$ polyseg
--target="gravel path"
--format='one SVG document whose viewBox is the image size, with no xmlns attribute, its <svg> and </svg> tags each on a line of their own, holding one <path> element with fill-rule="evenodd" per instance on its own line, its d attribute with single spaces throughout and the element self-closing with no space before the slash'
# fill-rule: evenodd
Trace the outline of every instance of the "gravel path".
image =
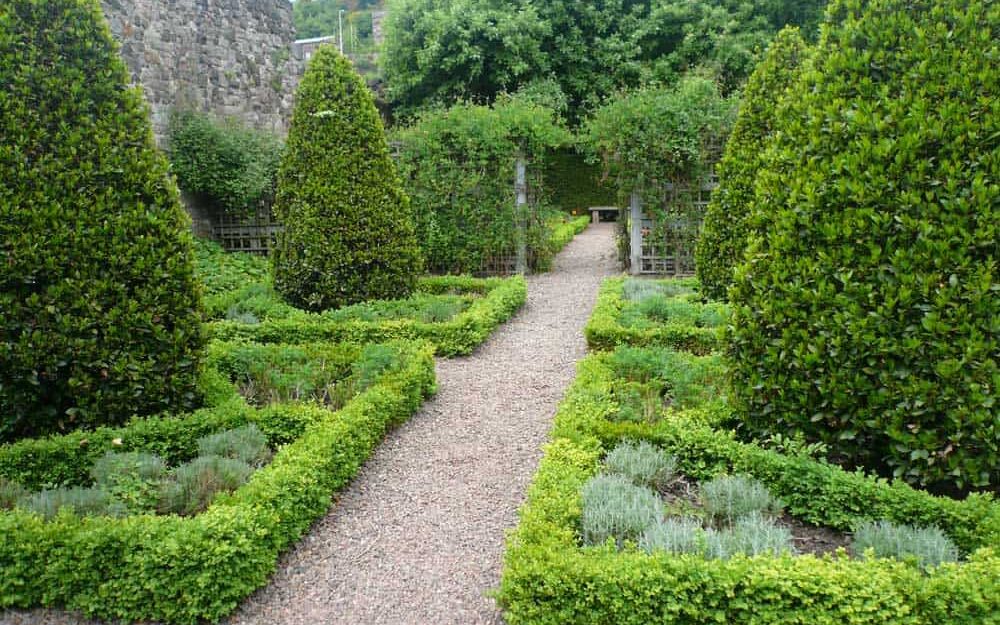
<svg viewBox="0 0 1000 625">
<path fill-rule="evenodd" d="M 529 278 L 528 300 L 524 308 L 469 357 L 437 361 L 438 394 L 404 425 L 390 433 L 328 513 L 280 562 L 270 584 L 252 595 L 225 624 L 236 625 L 388 624 L 486 624 L 503 622 L 493 600 L 485 594 L 499 583 L 505 532 L 516 524 L 516 512 L 538 463 L 555 408 L 574 375 L 575 363 L 587 353 L 582 331 L 603 278 L 616 272 L 613 224 L 599 224 L 578 235 L 556 259 L 554 271 Z M 65 613 L 39 611 L 0 614 L 0 623 L 86 623 Z"/>
</svg>

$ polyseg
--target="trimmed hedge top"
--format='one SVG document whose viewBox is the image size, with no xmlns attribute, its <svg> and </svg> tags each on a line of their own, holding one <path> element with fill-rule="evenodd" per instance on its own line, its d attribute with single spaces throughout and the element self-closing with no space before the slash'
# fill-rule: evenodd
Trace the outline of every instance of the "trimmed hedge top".
<svg viewBox="0 0 1000 625">
<path fill-rule="evenodd" d="M 242 338 L 267 343 L 318 341 L 376 342 L 397 339 L 425 339 L 434 343 L 438 355 L 448 356 L 469 354 L 491 334 L 499 324 L 507 320 L 519 309 L 526 299 L 527 287 L 523 277 L 480 279 L 458 276 L 420 278 L 418 283 L 419 294 L 408 300 L 371 302 L 364 305 L 363 310 L 345 309 L 342 313 L 353 313 L 349 318 L 339 318 L 341 313 L 308 313 L 271 300 L 264 294 L 260 303 L 264 318 L 251 322 L 239 319 L 217 321 L 209 326 L 213 338 L 224 339 Z M 420 295 L 430 301 L 432 296 L 450 294 L 454 298 L 471 300 L 468 307 L 445 319 L 419 319 L 411 314 L 379 319 L 379 313 L 390 313 L 393 308 L 405 309 L 413 305 Z M 222 296 L 211 302 L 218 313 L 244 306 L 243 299 L 249 293 L 242 291 Z M 440 303 L 447 303 L 448 299 L 436 298 Z M 364 313 L 371 313 L 374 318 L 365 318 Z"/>
<path fill-rule="evenodd" d="M 770 44 L 766 56 L 748 80 L 735 124 L 717 169 L 719 183 L 707 208 L 696 250 L 696 269 L 705 295 L 717 299 L 725 299 L 732 280 L 733 269 L 742 260 L 746 246 L 757 173 L 763 164 L 763 154 L 770 137 L 777 129 L 774 122 L 777 107 L 785 92 L 798 76 L 798 70 L 806 51 L 806 46 L 797 28 L 788 27 L 782 30 Z"/>
<path fill-rule="evenodd" d="M 621 345 L 644 346 L 669 346 L 701 354 L 719 349 L 723 344 L 723 330 L 721 324 L 727 313 L 726 306 L 716 303 L 706 304 L 690 300 L 697 296 L 698 282 L 693 279 L 652 280 L 628 278 L 610 278 L 602 283 L 593 312 L 584 330 L 589 349 L 610 351 Z M 662 312 L 657 310 L 644 310 L 644 299 L 668 300 L 664 304 L 676 304 L 676 309 L 667 306 Z M 715 323 L 694 324 L 686 321 L 691 317 L 716 317 Z M 626 289 L 637 291 L 632 298 L 627 297 Z M 643 323 L 629 323 L 630 317 Z"/>
<path fill-rule="evenodd" d="M 422 270 L 422 261 L 414 233 L 413 215 L 394 168 L 372 94 L 349 61 L 330 45 L 317 49 L 298 87 L 297 101 L 280 170 L 274 212 L 285 227 L 273 252 L 274 286 L 293 305 L 315 311 L 343 306 L 366 300 L 401 298 L 409 294 Z"/>
<path fill-rule="evenodd" d="M 813 62 L 805 68 L 802 83 L 775 122 L 780 129 L 759 182 L 755 212 L 763 221 L 763 239 L 750 250 L 747 263 L 738 270 L 734 291 L 735 327 L 731 348 L 734 399 L 751 433 L 802 432 L 810 441 L 822 441 L 847 461 L 921 484 L 948 489 L 1000 488 L 1000 423 L 997 394 L 1000 383 L 1000 277 L 1000 62 L 1000 3 L 971 0 L 841 0 L 832 4 Z"/>
<path fill-rule="evenodd" d="M 83 427 L 124 422 L 130 415 L 189 409 L 196 403 L 195 380 L 203 344 L 199 293 L 194 279 L 189 223 L 163 155 L 156 150 L 141 91 L 128 87 L 130 80 L 96 0 L 5 0 L 0 6 L 0 137 L 0 307 L 0 440 Z"/>
</svg>

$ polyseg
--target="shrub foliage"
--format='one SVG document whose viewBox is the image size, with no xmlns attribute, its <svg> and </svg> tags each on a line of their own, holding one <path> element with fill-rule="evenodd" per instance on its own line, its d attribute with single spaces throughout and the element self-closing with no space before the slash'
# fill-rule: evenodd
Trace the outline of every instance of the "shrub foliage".
<svg viewBox="0 0 1000 625">
<path fill-rule="evenodd" d="M 798 69 L 807 48 L 797 28 L 790 28 L 782 30 L 768 48 L 767 55 L 748 80 L 737 118 L 717 170 L 719 184 L 712 194 L 696 249 L 696 265 L 703 292 L 710 297 L 723 300 L 731 283 L 733 270 L 745 253 L 756 176 L 763 163 L 763 151 L 775 130 L 775 114 L 777 103 L 798 75 Z"/>
<path fill-rule="evenodd" d="M 236 119 L 217 120 L 205 114 L 191 111 L 176 111 L 171 116 L 169 127 L 169 142 L 171 166 L 183 191 L 199 196 L 216 208 L 238 213 L 251 213 L 272 201 L 276 174 L 281 154 L 282 144 L 279 138 L 269 133 L 245 127 Z"/>
<path fill-rule="evenodd" d="M 275 247 L 273 259 L 275 288 L 291 303 L 310 310 L 324 310 L 367 300 L 407 297 L 423 267 L 414 233 L 411 208 L 397 177 L 370 90 L 352 68 L 350 62 L 331 47 L 321 47 L 315 54 L 298 88 L 297 101 L 280 169 L 275 213 L 285 227 Z"/>
<path fill-rule="evenodd" d="M 730 352 L 734 382 L 733 396 L 751 430 L 758 433 L 797 431 L 825 443 L 845 460 L 883 470 L 910 482 L 962 488 L 1000 486 L 1000 427 L 997 404 L 1000 303 L 997 290 L 1000 243 L 1000 92 L 1000 4 L 966 0 L 887 0 L 869 3 L 845 0 L 832 4 L 814 61 L 806 68 L 794 101 L 781 109 L 777 136 L 758 187 L 755 211 L 763 220 L 764 235 L 736 275 L 734 335 Z"/>
<path fill-rule="evenodd" d="M 16 0 L 0 5 L 0 184 L 0 440 L 78 427 L 122 422 L 131 415 L 189 408 L 195 401 L 195 377 L 203 342 L 188 223 L 164 157 L 156 150 L 141 92 L 127 86 L 130 79 L 95 0 Z"/>
<path fill-rule="evenodd" d="M 400 168 L 414 207 L 418 238 L 431 271 L 446 273 L 484 272 L 502 266 L 504 258 L 513 258 L 516 249 L 518 220 L 523 221 L 530 255 L 536 260 L 546 244 L 547 228 L 538 208 L 546 150 L 568 141 L 569 133 L 561 128 L 553 110 L 521 96 L 503 98 L 493 106 L 459 103 L 447 109 L 425 113 L 396 135 L 400 143 Z M 527 208 L 527 214 L 518 215 L 515 206 L 515 163 L 519 154 L 532 163 L 528 168 L 530 194 L 537 200 Z"/>
</svg>

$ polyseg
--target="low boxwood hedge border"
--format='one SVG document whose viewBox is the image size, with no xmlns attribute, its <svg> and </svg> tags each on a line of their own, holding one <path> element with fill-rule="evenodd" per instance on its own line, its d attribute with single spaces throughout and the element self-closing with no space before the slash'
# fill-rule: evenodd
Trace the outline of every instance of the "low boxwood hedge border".
<svg viewBox="0 0 1000 625">
<path fill-rule="evenodd" d="M 617 410 L 610 392 L 613 375 L 606 354 L 594 354 L 580 363 L 577 378 L 559 408 L 554 429 L 514 533 L 509 538 L 499 598 L 510 624 L 696 623 L 913 624 L 951 623 L 975 625 L 998 623 L 1000 609 L 1000 506 L 988 496 L 971 496 L 963 501 L 935 497 L 910 487 L 854 473 L 802 456 L 788 456 L 737 440 L 728 432 L 718 429 L 719 411 L 699 408 L 673 412 L 656 424 L 615 423 L 606 418 Z M 898 522 L 938 525 L 970 556 L 961 564 L 949 564 L 924 572 L 912 565 L 891 560 L 856 560 L 842 555 L 736 557 L 726 561 L 659 553 L 650 555 L 631 547 L 619 552 L 612 547 L 579 547 L 580 488 L 598 469 L 602 455 L 624 438 L 653 440 L 679 457 L 682 471 L 695 478 L 706 478 L 726 471 L 753 474 L 786 502 L 789 512 L 804 520 L 846 530 L 861 518 L 885 518 Z"/>
<path fill-rule="evenodd" d="M 547 242 L 547 248 L 545 257 L 539 263 L 538 271 L 547 271 L 551 269 L 556 255 L 578 234 L 584 231 L 590 223 L 590 216 L 567 216 L 563 214 L 557 219 L 550 222 L 551 232 Z"/>
<path fill-rule="evenodd" d="M 468 355 L 490 335 L 498 325 L 509 319 L 525 302 L 527 291 L 526 281 L 520 276 L 484 279 L 461 276 L 421 278 L 418 283 L 418 291 L 429 293 L 474 293 L 483 294 L 468 309 L 446 322 L 429 323 L 408 319 L 399 319 L 384 321 L 334 321 L 317 317 L 313 319 L 272 319 L 254 324 L 228 320 L 210 323 L 208 327 L 213 337 L 220 340 L 246 339 L 264 343 L 294 343 L 322 341 L 367 343 L 406 339 L 423 339 L 434 343 L 438 356 Z"/>
<path fill-rule="evenodd" d="M 240 600 L 267 581 L 281 552 L 297 539 L 329 508 L 332 494 L 350 480 L 390 427 L 407 419 L 434 389 L 433 347 L 427 343 L 394 342 L 403 363 L 334 413 L 315 404 L 287 403 L 260 409 L 251 408 L 236 395 L 235 388 L 218 374 L 207 376 L 207 394 L 215 403 L 210 407 L 182 417 L 159 417 L 133 421 L 130 425 L 0 446 L 0 474 L 32 486 L 71 481 L 108 449 L 153 451 L 172 459 L 192 455 L 199 435 L 254 421 L 279 449 L 271 463 L 254 473 L 250 481 L 232 494 L 219 496 L 206 511 L 193 517 L 141 515 L 123 518 L 81 517 L 63 513 L 50 521 L 18 509 L 0 513 L 0 608 L 54 606 L 80 610 L 89 616 L 182 623 L 214 621 L 231 612 Z"/>
<path fill-rule="evenodd" d="M 622 293 L 626 278 L 619 277 L 605 280 L 600 289 L 594 309 L 584 331 L 589 347 L 593 350 L 610 351 L 621 345 L 642 346 L 669 346 L 699 354 L 706 354 L 721 347 L 724 339 L 724 329 L 697 327 L 682 323 L 667 323 L 644 329 L 626 327 L 619 322 L 623 310 L 630 304 L 623 297 Z"/>
</svg>

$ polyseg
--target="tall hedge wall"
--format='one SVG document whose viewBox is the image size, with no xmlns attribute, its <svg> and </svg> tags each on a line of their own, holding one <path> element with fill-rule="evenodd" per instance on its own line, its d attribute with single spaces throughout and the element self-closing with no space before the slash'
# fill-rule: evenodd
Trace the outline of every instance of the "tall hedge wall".
<svg viewBox="0 0 1000 625">
<path fill-rule="evenodd" d="M 200 326 L 200 298 L 193 273 L 189 224 L 163 154 L 157 152 L 140 90 L 128 87 L 129 79 L 96 0 L 5 0 L 0 6 L 0 280 L 0 441 L 76 427 L 120 423 L 131 415 L 190 408 L 195 402 L 195 378 L 203 342 Z"/>
<path fill-rule="evenodd" d="M 845 461 L 876 468 L 914 483 L 958 489 L 1000 487 L 1000 408 L 998 404 L 1000 337 L 1000 63 L 1000 4 L 976 0 L 839 0 L 832 5 L 814 58 L 790 106 L 779 114 L 780 132 L 759 185 L 756 211 L 766 218 L 764 238 L 752 248 L 753 256 L 737 271 L 732 348 L 733 397 L 754 433 L 803 431 L 810 440 L 822 440 Z"/>
<path fill-rule="evenodd" d="M 274 281 L 276 289 L 293 305 L 312 310 L 324 310 L 371 299 L 390 299 L 408 296 L 423 268 L 414 232 L 412 212 L 391 160 L 382 125 L 370 91 L 348 61 L 330 45 L 317 49 L 297 90 L 297 100 L 280 169 L 274 212 L 285 228 L 273 252 Z"/>
<path fill-rule="evenodd" d="M 587 162 L 585 156 L 569 149 L 556 150 L 549 156 L 544 173 L 545 186 L 551 194 L 550 200 L 553 206 L 564 211 L 576 211 L 580 214 L 585 214 L 590 206 L 617 206 L 616 191 L 601 184 L 602 175 L 600 166 Z"/>
<path fill-rule="evenodd" d="M 799 73 L 799 68 L 806 46 L 797 28 L 789 27 L 780 31 L 768 48 L 767 54 L 748 80 L 735 124 L 717 169 L 719 185 L 712 194 L 696 249 L 696 266 L 704 294 L 717 299 L 725 299 L 727 290 L 732 282 L 733 269 L 742 259 L 746 247 L 756 177 L 763 163 L 763 151 L 776 129 L 774 123 L 777 104 Z"/>
</svg>

